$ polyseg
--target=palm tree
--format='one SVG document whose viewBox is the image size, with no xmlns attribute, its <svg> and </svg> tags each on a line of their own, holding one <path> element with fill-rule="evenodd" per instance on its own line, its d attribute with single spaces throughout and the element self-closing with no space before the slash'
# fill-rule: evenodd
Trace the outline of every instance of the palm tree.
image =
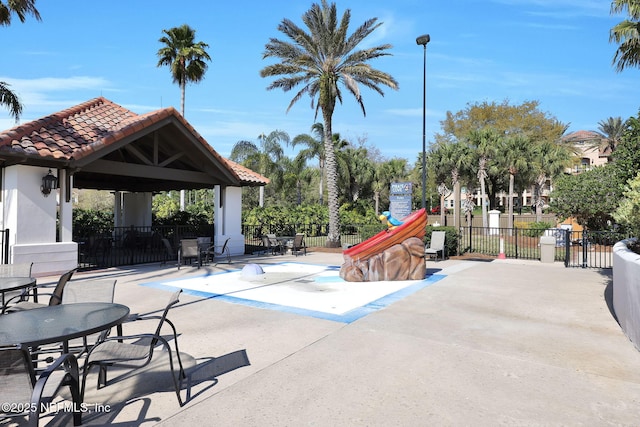
<svg viewBox="0 0 640 427">
<path fill-rule="evenodd" d="M 297 135 L 291 142 L 292 147 L 302 144 L 308 147 L 298 152 L 298 156 L 302 156 L 306 161 L 314 158 L 318 158 L 318 166 L 320 175 L 319 184 L 319 204 L 323 205 L 324 181 L 324 176 L 325 160 L 323 136 L 323 124 L 318 122 L 311 126 L 312 135 L 306 134 Z"/>
<path fill-rule="evenodd" d="M 513 222 L 514 188 L 516 175 L 521 174 L 525 174 L 529 172 L 531 167 L 531 158 L 532 146 L 528 137 L 523 135 L 514 135 L 503 138 L 500 148 L 500 162 L 509 174 L 508 219 L 508 228 L 513 229 Z"/>
<path fill-rule="evenodd" d="M 270 178 L 274 187 L 278 188 L 283 182 L 284 169 L 280 163 L 284 155 L 281 142 L 289 143 L 289 136 L 285 131 L 275 130 L 266 135 L 262 134 L 258 136 L 259 146 L 249 141 L 238 141 L 232 148 L 230 159 L 241 164 Z M 264 206 L 264 187 L 260 185 L 259 207 Z"/>
<path fill-rule="evenodd" d="M 640 3 L 636 0 L 613 0 L 611 7 L 611 13 L 620 13 L 627 10 L 630 19 L 623 20 L 610 30 L 610 42 L 614 42 L 619 45 L 612 62 L 616 65 L 616 69 L 619 73 L 629 66 L 640 67 Z"/>
<path fill-rule="evenodd" d="M 9 85 L 4 82 L 0 82 L 0 104 L 6 106 L 9 110 L 10 115 L 18 122 L 22 111 L 22 106 L 17 95 L 9 89 Z"/>
<path fill-rule="evenodd" d="M 23 24 L 28 14 L 32 15 L 36 20 L 41 21 L 41 17 L 38 11 L 35 7 L 35 0 L 10 0 L 6 1 L 0 0 L 0 26 L 10 26 L 12 16 L 14 13 Z M 9 84 L 5 82 L 0 82 L 0 104 L 8 108 L 11 116 L 18 122 L 23 109 L 18 97 L 14 92 L 9 89 Z"/>
<path fill-rule="evenodd" d="M 389 55 L 386 51 L 392 47 L 387 44 L 369 48 L 356 50 L 357 46 L 380 25 L 375 18 L 367 20 L 350 35 L 347 35 L 351 14 L 348 8 L 339 21 L 335 4 L 322 0 L 321 5 L 314 3 L 301 19 L 309 30 L 309 34 L 290 20 L 284 19 L 277 28 L 293 41 L 287 42 L 272 38 L 266 46 L 263 58 L 279 58 L 283 62 L 270 65 L 261 70 L 261 77 L 279 77 L 268 86 L 269 90 L 279 88 L 286 92 L 301 84 L 303 88 L 298 91 L 288 106 L 287 111 L 306 93 L 312 100 L 312 109 L 315 105 L 316 116 L 321 109 L 324 125 L 324 137 L 329 216 L 329 229 L 326 246 L 335 247 L 340 245 L 336 159 L 333 144 L 332 119 L 337 100 L 342 102 L 341 83 L 354 97 L 366 115 L 359 84 L 369 88 L 382 95 L 381 84 L 397 90 L 398 84 L 391 75 L 373 68 L 368 64 L 370 60 Z"/>
<path fill-rule="evenodd" d="M 188 82 L 200 82 L 203 78 L 208 66 L 204 60 L 212 60 L 206 50 L 210 46 L 203 42 L 195 42 L 195 30 L 185 24 L 181 26 L 162 31 L 165 35 L 158 40 L 165 45 L 156 52 L 159 58 L 157 66 L 169 66 L 171 71 L 173 82 L 179 84 L 181 95 L 181 113 L 184 118 L 185 114 L 185 89 Z M 185 191 L 181 189 L 180 198 L 180 204 L 181 210 L 185 210 Z"/>
<path fill-rule="evenodd" d="M 441 160 L 449 171 L 451 175 L 451 181 L 453 186 L 454 198 L 453 216 L 454 222 L 453 227 L 458 228 L 459 224 L 460 192 L 461 194 L 460 181 L 460 176 L 470 169 L 473 154 L 468 144 L 464 141 L 460 141 L 455 143 L 445 143 L 442 147 L 442 155 Z"/>
<path fill-rule="evenodd" d="M 0 0 L 0 26 L 10 26 L 12 14 L 15 14 L 22 23 L 24 23 L 28 14 L 32 15 L 36 20 L 41 21 L 41 17 L 38 11 L 35 7 L 35 0 L 10 0 L 6 1 Z"/>
<path fill-rule="evenodd" d="M 479 130 L 473 130 L 469 133 L 468 140 L 471 145 L 475 147 L 475 151 L 478 161 L 478 166 L 477 177 L 480 185 L 481 195 L 482 223 L 485 230 L 488 226 L 488 217 L 486 185 L 486 180 L 488 177 L 487 168 L 488 164 L 495 155 L 496 149 L 500 142 L 500 134 L 492 128 L 483 128 Z"/>
<path fill-rule="evenodd" d="M 533 195 L 534 199 L 533 203 L 536 211 L 536 221 L 541 223 L 544 204 L 544 200 L 542 194 L 546 181 L 550 179 L 552 180 L 562 174 L 567 166 L 570 165 L 572 158 L 571 150 L 565 145 L 550 141 L 542 141 L 534 146 L 534 152 L 532 166 L 534 168 L 535 178 Z"/>
<path fill-rule="evenodd" d="M 191 82 L 196 83 L 201 82 L 208 67 L 205 61 L 212 60 L 206 50 L 210 46 L 203 42 L 195 42 L 195 30 L 185 24 L 181 26 L 162 31 L 165 35 L 158 40 L 165 45 L 156 52 L 159 58 L 157 66 L 169 66 L 171 71 L 173 82 L 178 83 L 181 91 L 181 114 L 185 116 L 185 92 L 186 84 Z"/>
<path fill-rule="evenodd" d="M 625 129 L 625 125 L 621 117 L 609 117 L 606 121 L 604 120 L 598 122 L 598 129 L 602 139 L 596 143 L 598 149 L 602 152 L 606 152 L 613 153 L 621 140 Z"/>
</svg>

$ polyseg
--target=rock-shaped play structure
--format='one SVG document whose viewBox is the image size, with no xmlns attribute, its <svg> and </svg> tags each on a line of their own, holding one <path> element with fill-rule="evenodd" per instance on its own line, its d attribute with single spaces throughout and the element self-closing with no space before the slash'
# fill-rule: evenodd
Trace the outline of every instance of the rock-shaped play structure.
<svg viewBox="0 0 640 427">
<path fill-rule="evenodd" d="M 340 270 L 340 275 L 344 280 L 352 282 L 373 281 L 421 280 L 426 277 L 426 267 L 424 257 L 424 244 L 422 240 L 416 237 L 412 237 L 399 244 L 394 245 L 380 253 L 374 255 L 365 260 L 346 259 Z"/>
<path fill-rule="evenodd" d="M 400 225 L 381 232 L 357 245 L 343 251 L 344 261 L 340 271 L 340 277 L 347 281 L 418 280 L 424 279 L 426 274 L 426 266 L 424 260 L 424 246 L 423 239 L 425 234 L 427 218 L 425 209 L 420 209 L 403 219 Z"/>
</svg>

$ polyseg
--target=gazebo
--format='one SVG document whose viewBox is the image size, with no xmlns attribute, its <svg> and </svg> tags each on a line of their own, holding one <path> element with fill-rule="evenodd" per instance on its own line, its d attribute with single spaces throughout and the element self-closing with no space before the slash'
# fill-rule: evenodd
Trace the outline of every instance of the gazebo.
<svg viewBox="0 0 640 427">
<path fill-rule="evenodd" d="M 215 241 L 223 241 L 230 237 L 229 248 L 232 254 L 244 254 L 244 239 L 240 222 L 242 186 L 263 186 L 270 182 L 267 178 L 223 157 L 172 107 L 162 109 L 139 115 L 103 97 L 99 97 L 43 118 L 0 132 L 0 229 L 8 229 L 8 258 L 11 263 L 33 262 L 33 272 L 38 275 L 62 272 L 78 265 L 78 246 L 72 239 L 72 189 L 112 190 L 115 194 L 114 226 L 151 226 L 151 201 L 153 192 L 173 190 L 215 188 L 214 207 Z"/>
</svg>

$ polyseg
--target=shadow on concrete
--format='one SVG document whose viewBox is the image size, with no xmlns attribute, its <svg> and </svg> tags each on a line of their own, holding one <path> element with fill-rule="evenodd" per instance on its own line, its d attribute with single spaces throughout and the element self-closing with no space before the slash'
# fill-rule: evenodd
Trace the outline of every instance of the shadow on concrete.
<svg viewBox="0 0 640 427">
<path fill-rule="evenodd" d="M 175 404 L 178 411 L 179 406 L 176 398 L 169 365 L 167 352 L 159 352 L 149 364 L 138 368 L 130 366 L 113 366 L 111 372 L 117 375 L 108 380 L 107 385 L 98 390 L 94 387 L 89 389 L 89 383 L 94 385 L 98 373 L 92 371 L 93 378 L 86 379 L 88 385 L 85 400 L 89 410 L 83 414 L 83 425 L 140 425 L 146 422 L 160 422 L 159 418 L 145 418 L 152 398 L 147 396 L 156 393 L 171 393 L 166 396 L 167 404 Z M 182 407 L 186 407 L 196 397 L 218 384 L 217 377 L 245 366 L 251 366 L 246 350 L 242 349 L 221 356 L 196 359 L 182 352 L 180 356 L 183 361 L 186 377 L 181 383 L 181 394 L 186 393 Z M 108 411 L 94 408 L 93 402 L 104 402 L 109 404 Z M 111 422 L 126 412 L 125 418 L 131 418 L 126 422 Z M 51 425 L 66 425 L 61 419 L 71 419 L 66 417 L 55 417 L 55 423 L 60 418 L 61 424 L 48 424 Z M 174 354 L 174 365 L 177 369 L 177 358 Z"/>
</svg>

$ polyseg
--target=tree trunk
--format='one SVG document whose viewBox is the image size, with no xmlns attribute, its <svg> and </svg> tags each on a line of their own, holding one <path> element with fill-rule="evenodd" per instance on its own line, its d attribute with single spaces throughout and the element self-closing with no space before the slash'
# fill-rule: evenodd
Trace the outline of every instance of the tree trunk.
<svg viewBox="0 0 640 427">
<path fill-rule="evenodd" d="M 339 228 L 338 192 L 337 185 L 337 166 L 332 136 L 332 122 L 331 111 L 327 111 L 328 109 L 323 108 L 324 130 L 325 162 L 328 196 L 329 226 L 326 247 L 341 247 Z"/>
<path fill-rule="evenodd" d="M 509 185 L 508 208 L 508 228 L 511 230 L 513 227 L 513 195 L 514 189 L 515 175 L 512 173 L 510 173 L 509 180 Z"/>
</svg>

